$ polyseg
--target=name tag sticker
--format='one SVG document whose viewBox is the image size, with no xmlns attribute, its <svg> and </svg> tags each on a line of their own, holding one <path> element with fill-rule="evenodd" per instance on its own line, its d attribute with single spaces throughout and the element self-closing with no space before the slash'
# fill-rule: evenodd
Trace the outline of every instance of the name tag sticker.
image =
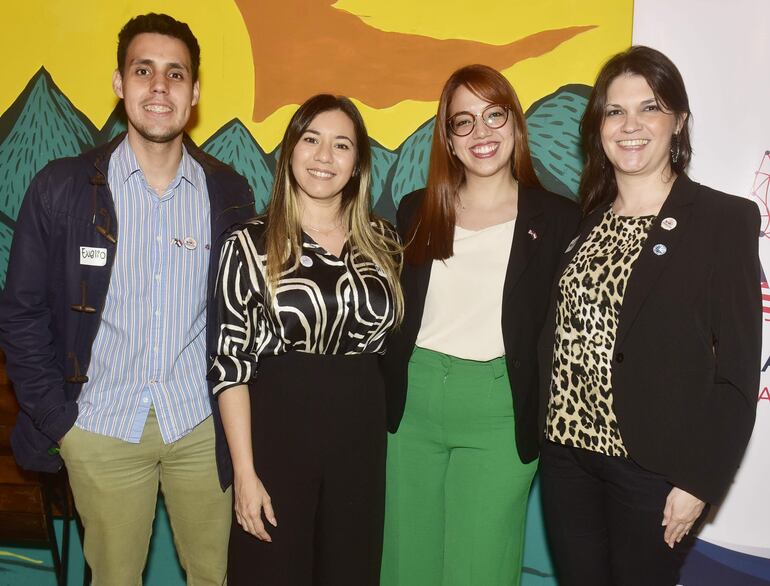
<svg viewBox="0 0 770 586">
<path fill-rule="evenodd" d="M 80 264 L 90 266 L 105 266 L 107 258 L 107 248 L 88 247 L 82 246 L 80 248 Z"/>
</svg>

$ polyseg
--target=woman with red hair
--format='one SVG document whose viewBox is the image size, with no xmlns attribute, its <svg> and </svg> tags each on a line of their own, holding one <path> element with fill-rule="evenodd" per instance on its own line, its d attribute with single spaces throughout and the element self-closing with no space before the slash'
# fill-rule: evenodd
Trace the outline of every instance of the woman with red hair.
<svg viewBox="0 0 770 586">
<path fill-rule="evenodd" d="M 580 216 L 576 204 L 543 190 L 535 174 L 527 142 L 527 131 L 521 106 L 511 84 L 499 72 L 480 64 L 458 69 L 446 83 L 440 99 L 433 138 L 427 187 L 403 198 L 398 211 L 398 228 L 406 247 L 402 281 L 405 303 L 404 322 L 391 338 L 385 360 L 389 426 L 387 504 L 382 586 L 512 585 L 519 584 L 526 503 L 538 456 L 537 412 L 538 408 L 536 344 L 546 313 L 556 265 L 574 233 Z"/>
</svg>

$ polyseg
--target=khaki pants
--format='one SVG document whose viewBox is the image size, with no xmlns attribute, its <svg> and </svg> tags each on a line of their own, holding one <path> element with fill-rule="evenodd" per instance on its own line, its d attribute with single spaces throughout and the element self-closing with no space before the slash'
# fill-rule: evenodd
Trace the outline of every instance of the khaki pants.
<svg viewBox="0 0 770 586">
<path fill-rule="evenodd" d="M 159 484 L 163 493 L 173 532 L 178 556 L 190 586 L 220 586 L 225 583 L 228 539 L 231 520 L 231 490 L 223 492 L 219 485 L 215 461 L 213 420 L 210 416 L 183 438 L 171 444 L 163 443 L 154 410 L 150 410 L 140 443 L 136 444 L 96 434 L 74 427 L 62 438 L 61 453 L 66 465 L 77 509 L 85 527 L 84 555 L 92 570 L 94 586 L 140 586 L 149 546 Z"/>
</svg>

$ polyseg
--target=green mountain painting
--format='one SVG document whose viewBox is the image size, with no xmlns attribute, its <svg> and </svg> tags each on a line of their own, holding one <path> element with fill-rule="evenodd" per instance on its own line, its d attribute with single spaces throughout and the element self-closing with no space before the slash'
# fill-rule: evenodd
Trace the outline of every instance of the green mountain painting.
<svg viewBox="0 0 770 586">
<path fill-rule="evenodd" d="M 273 170 L 268 163 L 272 162 L 272 158 L 266 154 L 239 120 L 233 119 L 201 145 L 204 151 L 231 166 L 248 180 L 254 194 L 256 209 L 263 210 L 268 201 L 272 184 Z"/>
<path fill-rule="evenodd" d="M 94 146 L 95 127 L 62 93 L 45 70 L 41 69 L 30 81 L 16 100 L 0 119 L 0 282 L 4 284 L 6 269 L 14 224 L 25 192 L 32 178 L 46 164 L 53 159 L 75 155 Z"/>
<path fill-rule="evenodd" d="M 78 110 L 56 85 L 48 72 L 42 67 L 7 111 L 0 116 L 0 285 L 4 284 L 6 267 L 16 218 L 25 192 L 32 178 L 51 159 L 75 155 L 113 138 L 127 127 L 121 103 L 99 129 Z M 587 86 L 574 84 L 565 86 L 534 103 L 526 113 L 532 153 L 537 173 L 545 188 L 569 198 L 575 198 L 582 164 L 578 128 L 591 89 Z M 390 150 L 371 140 L 373 160 L 372 201 L 376 213 L 393 221 L 401 197 L 426 184 L 432 136 L 435 120 L 431 118 L 420 126 L 396 150 Z M 234 118 L 201 145 L 204 150 L 228 164 L 247 178 L 253 190 L 257 209 L 264 209 L 269 196 L 278 148 L 267 154 L 240 121 Z"/>
<path fill-rule="evenodd" d="M 579 124 L 587 103 L 591 88 L 584 85 L 571 84 L 563 87 L 558 91 L 535 102 L 525 114 L 528 128 L 530 147 L 536 172 L 541 182 L 546 189 L 558 194 L 573 198 L 577 191 L 583 163 L 582 151 L 580 147 Z"/>
</svg>

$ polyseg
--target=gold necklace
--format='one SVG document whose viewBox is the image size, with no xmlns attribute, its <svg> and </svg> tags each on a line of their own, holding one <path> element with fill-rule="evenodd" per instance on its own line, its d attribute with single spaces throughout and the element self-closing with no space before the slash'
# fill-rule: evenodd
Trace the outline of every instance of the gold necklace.
<svg viewBox="0 0 770 586">
<path fill-rule="evenodd" d="M 342 226 L 342 222 L 341 221 L 331 228 L 323 229 L 317 227 L 312 225 L 307 222 L 304 223 L 304 226 L 314 232 L 327 236 L 331 234 Z"/>
</svg>

